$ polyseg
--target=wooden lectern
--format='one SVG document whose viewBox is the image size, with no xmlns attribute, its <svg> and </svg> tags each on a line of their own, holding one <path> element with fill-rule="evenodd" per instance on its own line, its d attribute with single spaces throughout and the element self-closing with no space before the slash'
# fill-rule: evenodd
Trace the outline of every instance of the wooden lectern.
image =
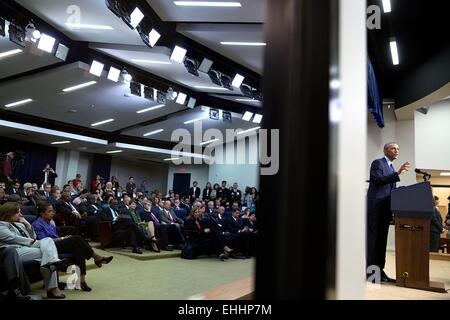
<svg viewBox="0 0 450 320">
<path fill-rule="evenodd" d="M 429 260 L 430 238 L 430 224 L 432 215 L 434 211 L 434 204 L 431 186 L 429 182 L 424 182 L 406 187 L 401 187 L 392 191 L 391 198 L 391 209 L 395 217 L 396 276 L 396 282 L 397 286 L 426 290 L 436 292 L 446 293 L 445 287 L 443 283 L 429 282 Z"/>
</svg>

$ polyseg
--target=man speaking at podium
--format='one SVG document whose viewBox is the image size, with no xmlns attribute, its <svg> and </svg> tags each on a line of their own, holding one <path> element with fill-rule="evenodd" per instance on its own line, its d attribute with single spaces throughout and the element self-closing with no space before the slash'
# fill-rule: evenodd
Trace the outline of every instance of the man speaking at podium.
<svg viewBox="0 0 450 320">
<path fill-rule="evenodd" d="M 400 175 L 408 171 L 410 167 L 410 162 L 405 162 L 397 172 L 394 168 L 393 163 L 399 157 L 399 148 L 396 143 L 392 142 L 384 145 L 384 157 L 373 161 L 370 170 L 370 182 L 367 197 L 368 204 L 367 211 L 367 250 L 366 257 L 367 269 L 371 266 L 378 266 L 381 273 L 381 282 L 394 282 L 396 281 L 388 277 L 384 271 L 385 263 L 387 241 L 389 226 L 392 219 L 392 214 L 390 207 L 391 191 L 395 188 L 396 182 L 400 181 Z M 367 273 L 367 278 L 372 274 Z"/>
</svg>

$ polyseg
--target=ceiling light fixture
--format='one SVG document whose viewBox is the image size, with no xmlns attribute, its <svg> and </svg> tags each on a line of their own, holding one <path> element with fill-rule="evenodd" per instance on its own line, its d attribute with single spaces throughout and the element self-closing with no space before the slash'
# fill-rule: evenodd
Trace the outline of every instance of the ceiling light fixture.
<svg viewBox="0 0 450 320">
<path fill-rule="evenodd" d="M 136 28 L 140 23 L 143 20 L 144 16 L 144 15 L 140 9 L 136 7 L 130 16 L 131 23 L 130 21 L 130 23 L 133 28 Z"/>
<path fill-rule="evenodd" d="M 46 52 L 51 53 L 53 52 L 54 44 L 55 46 L 56 39 L 46 34 L 42 34 L 38 44 L 38 48 Z"/>
<path fill-rule="evenodd" d="M 240 135 L 252 132 L 260 129 L 262 127 L 258 127 L 250 129 L 243 131 L 241 131 L 237 132 L 237 135 Z"/>
<path fill-rule="evenodd" d="M 206 86 L 195 86 L 193 87 L 197 89 L 210 90 L 216 90 L 227 91 L 229 90 L 222 87 L 218 87 Z"/>
<path fill-rule="evenodd" d="M 146 137 L 149 136 L 154 135 L 156 134 L 164 131 L 164 129 L 161 129 L 157 130 L 147 133 L 142 136 Z"/>
<path fill-rule="evenodd" d="M 178 6 L 185 6 L 206 7 L 242 7 L 241 3 L 239 2 L 222 2 L 202 1 L 174 1 L 174 4 Z"/>
<path fill-rule="evenodd" d="M 187 50 L 181 47 L 177 46 L 175 46 L 175 47 L 170 58 L 170 60 L 172 60 L 179 63 L 183 63 L 183 61 L 187 53 Z"/>
<path fill-rule="evenodd" d="M 118 82 L 118 81 L 120 77 L 121 71 L 119 69 L 112 67 L 110 67 L 110 70 L 109 70 L 107 79 L 112 80 L 110 81 Z"/>
<path fill-rule="evenodd" d="M 114 28 L 110 26 L 104 25 L 83 24 L 79 23 L 65 23 L 66 26 L 70 28 L 77 29 L 84 29 L 103 30 L 114 30 Z"/>
<path fill-rule="evenodd" d="M 242 118 L 242 120 L 246 121 L 250 121 L 253 116 L 253 113 L 248 111 L 246 112 L 245 113 Z"/>
<path fill-rule="evenodd" d="M 383 7 L 384 13 L 390 13 L 391 11 L 391 4 L 390 0 L 382 0 Z"/>
<path fill-rule="evenodd" d="M 266 46 L 267 44 L 263 42 L 219 42 L 223 45 L 232 46 Z"/>
<path fill-rule="evenodd" d="M 182 159 L 180 158 L 166 158 L 168 159 L 164 159 L 164 161 L 174 161 Z"/>
<path fill-rule="evenodd" d="M 33 101 L 33 99 L 25 99 L 23 100 L 22 100 L 8 104 L 5 105 L 6 108 L 9 108 L 18 106 L 23 105 L 29 103 Z"/>
<path fill-rule="evenodd" d="M 95 123 L 91 124 L 92 127 L 94 127 L 109 123 L 114 121 L 114 119 L 109 119 L 107 120 L 102 121 Z"/>
<path fill-rule="evenodd" d="M 154 29 L 153 28 L 149 34 L 149 43 L 151 47 L 154 47 L 158 41 L 160 39 L 161 35 L 159 32 Z"/>
<path fill-rule="evenodd" d="M 177 99 L 176 98 L 176 103 L 183 105 L 185 104 L 187 97 L 187 95 L 183 93 L 179 93 Z"/>
<path fill-rule="evenodd" d="M 397 43 L 395 39 L 391 39 L 390 43 L 390 47 L 392 58 L 393 65 L 399 65 L 399 57 Z"/>
<path fill-rule="evenodd" d="M 108 151 L 105 153 L 110 154 L 114 154 L 121 153 L 124 151 L 122 150 L 116 150 L 112 151 Z"/>
<path fill-rule="evenodd" d="M 195 122 L 204 120 L 209 118 L 209 115 L 205 115 L 207 116 L 204 116 L 194 119 L 184 122 L 184 124 L 190 124 Z"/>
<path fill-rule="evenodd" d="M 253 99 L 238 98 L 234 100 L 241 102 L 247 102 L 258 103 L 261 101 Z"/>
<path fill-rule="evenodd" d="M 141 110 L 137 111 L 138 114 L 140 114 L 155 110 L 166 106 L 164 104 L 160 104 L 160 105 L 155 106 Z"/>
<path fill-rule="evenodd" d="M 98 77 L 100 77 L 102 74 L 104 68 L 104 64 L 101 63 L 95 60 L 94 60 L 91 65 L 89 73 L 90 73 Z"/>
<path fill-rule="evenodd" d="M 68 47 L 61 43 L 59 43 L 57 47 L 57 49 L 55 53 L 55 57 L 61 60 L 66 61 L 68 54 L 70 49 Z"/>
<path fill-rule="evenodd" d="M 70 141 L 59 141 L 55 142 L 50 143 L 53 145 L 58 145 L 69 144 L 72 142 Z"/>
<path fill-rule="evenodd" d="M 237 74 L 233 80 L 232 85 L 232 86 L 236 88 L 240 88 L 240 87 L 242 84 L 245 78 L 245 77 L 239 74 Z"/>
<path fill-rule="evenodd" d="M 23 50 L 19 49 L 15 49 L 13 50 L 12 50 L 0 53 L 0 59 L 12 56 L 13 55 L 23 52 Z"/>
<path fill-rule="evenodd" d="M 71 92 L 77 90 L 93 85 L 97 83 L 96 81 L 91 81 L 89 82 L 83 83 L 78 85 L 63 89 L 62 91 L 65 92 Z"/>
<path fill-rule="evenodd" d="M 153 60 L 137 59 L 133 59 L 130 61 L 137 63 L 154 64 L 159 64 L 168 65 L 173 64 L 169 61 L 163 61 Z"/>
<path fill-rule="evenodd" d="M 41 37 L 41 32 L 37 29 L 35 27 L 33 23 L 31 21 L 25 28 L 26 36 L 28 39 L 34 43 L 36 43 Z"/>
<path fill-rule="evenodd" d="M 253 121 L 253 123 L 260 124 L 262 120 L 263 116 L 260 114 L 255 114 Z"/>
</svg>

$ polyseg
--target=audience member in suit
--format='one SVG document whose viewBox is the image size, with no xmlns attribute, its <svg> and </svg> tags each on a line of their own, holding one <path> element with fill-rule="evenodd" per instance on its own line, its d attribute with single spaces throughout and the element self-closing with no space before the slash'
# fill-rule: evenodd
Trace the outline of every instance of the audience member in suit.
<svg viewBox="0 0 450 320">
<path fill-rule="evenodd" d="M 69 226 L 74 228 L 74 234 L 79 234 L 79 228 L 81 219 L 81 215 L 78 210 L 71 202 L 71 198 L 69 193 L 63 193 L 61 199 L 56 202 L 55 209 L 56 212 L 55 219 L 56 226 L 61 227 L 65 227 Z M 61 230 L 65 228 L 60 228 L 59 232 L 62 233 L 67 234 L 67 232 Z"/>
<path fill-rule="evenodd" d="M 185 209 L 185 207 L 183 207 L 182 208 L 181 203 L 179 199 L 175 199 L 174 202 L 173 210 L 175 211 Z"/>
<path fill-rule="evenodd" d="M 213 201 L 209 201 L 207 204 L 206 213 L 207 215 L 211 215 L 213 213 L 214 209 L 214 203 Z"/>
<path fill-rule="evenodd" d="M 387 143 L 384 147 L 384 157 L 373 161 L 370 170 L 370 182 L 367 197 L 367 254 L 366 259 L 367 267 L 372 266 L 378 266 L 381 273 L 381 281 L 386 282 L 393 282 L 394 280 L 389 278 L 384 271 L 388 231 L 390 223 L 392 220 L 392 213 L 390 209 L 390 202 L 391 192 L 395 187 L 396 182 L 400 181 L 400 175 L 408 171 L 410 166 L 409 162 L 404 163 L 397 172 L 394 168 L 393 163 L 399 156 L 399 146 L 395 143 Z M 367 278 L 371 275 L 367 273 Z"/>
<path fill-rule="evenodd" d="M 167 224 L 162 224 L 160 220 L 158 219 L 157 214 L 153 212 L 151 202 L 148 200 L 144 202 L 144 210 L 140 212 L 141 219 L 144 221 L 153 222 L 154 228 L 155 226 L 155 231 L 156 235 L 160 237 L 162 250 L 168 251 L 172 251 L 173 249 L 167 245 L 171 243 L 169 239 L 169 233 L 173 234 L 178 231 L 175 226 Z M 176 241 L 171 244 L 179 244 Z M 169 232 L 170 229 L 176 229 L 174 230 Z"/>
<path fill-rule="evenodd" d="M 256 219 L 256 213 L 252 212 L 254 213 L 249 213 L 249 215 L 248 219 L 242 219 L 241 221 L 242 227 L 241 232 L 245 232 L 248 234 L 249 240 L 249 252 L 250 256 L 255 256 L 256 254 L 257 232 L 258 234 Z"/>
<path fill-rule="evenodd" d="M 219 236 L 214 230 L 210 228 L 202 221 L 201 216 L 201 208 L 193 208 L 190 213 L 186 220 L 185 227 L 185 231 L 186 235 L 194 246 L 197 248 L 197 253 L 212 254 L 216 254 L 222 260 L 228 259 L 228 254 L 232 252 L 233 250 L 223 243 L 223 242 Z"/>
<path fill-rule="evenodd" d="M 112 234 L 113 242 L 116 242 L 122 244 L 126 243 L 133 248 L 132 251 L 133 253 L 142 254 L 142 249 L 138 246 L 146 241 L 145 240 L 137 226 L 128 218 L 121 214 L 116 210 L 118 204 L 117 200 L 113 198 L 109 198 L 108 206 L 102 210 L 102 220 L 112 222 Z"/>
<path fill-rule="evenodd" d="M 6 299 L 11 300 L 27 300 L 31 298 L 27 295 L 31 290 L 30 285 L 27 274 L 25 272 L 24 268 L 17 251 L 13 246 L 7 247 L 0 247 L 0 266 L 3 270 L 3 274 L 5 278 L 8 291 Z"/>
<path fill-rule="evenodd" d="M 16 180 L 10 187 L 6 189 L 6 193 L 10 195 L 13 194 L 18 194 L 22 199 L 22 197 L 26 197 L 25 193 L 20 187 L 20 182 Z"/>
<path fill-rule="evenodd" d="M 128 215 L 130 207 L 131 198 L 129 194 L 128 193 L 124 193 L 123 196 L 122 203 L 121 201 L 118 205 L 117 210 L 120 214 L 127 215 Z"/>
<path fill-rule="evenodd" d="M 136 184 L 134 178 L 135 177 L 131 177 L 130 176 L 129 181 L 126 185 L 126 192 L 131 195 L 132 195 L 134 187 L 135 188 L 136 188 Z"/>
<path fill-rule="evenodd" d="M 80 196 L 81 200 L 77 201 L 78 205 L 77 206 L 78 212 L 80 213 L 81 217 L 80 225 L 86 224 L 86 228 L 82 236 L 84 236 L 91 239 L 91 241 L 97 241 L 98 239 L 99 218 L 98 214 L 101 208 L 101 205 L 95 201 L 95 196 L 91 194 L 87 193 L 85 188 Z M 79 198 L 75 198 L 73 202 L 74 202 Z"/>
<path fill-rule="evenodd" d="M 211 183 L 209 182 L 207 182 L 206 186 L 203 190 L 202 196 L 202 200 L 208 201 L 211 200 L 211 193 L 213 189 L 212 190 Z"/>
<path fill-rule="evenodd" d="M 51 167 L 49 163 L 47 163 L 45 167 L 39 174 L 39 179 L 40 185 L 42 185 L 48 183 L 51 185 L 54 185 L 55 183 L 55 178 L 59 177 L 58 176 L 54 169 Z"/>
<path fill-rule="evenodd" d="M 45 183 L 43 184 L 43 188 L 42 190 L 38 190 L 37 192 L 44 197 L 45 197 L 46 201 L 50 203 L 49 200 L 51 194 L 51 190 L 52 186 L 50 183 Z"/>
<path fill-rule="evenodd" d="M 61 193 L 60 189 L 55 186 L 53 186 L 51 190 L 50 197 L 49 195 L 48 202 L 53 205 L 54 209 L 57 201 L 61 199 Z"/>
<path fill-rule="evenodd" d="M 434 202 L 435 206 L 434 208 L 434 212 L 431 219 L 430 234 L 430 252 L 438 252 L 439 250 L 440 238 L 440 234 L 444 232 L 445 230 L 444 225 L 443 227 L 442 217 L 440 212 L 438 208 L 439 202 L 439 197 L 435 196 L 434 197 Z"/>
<path fill-rule="evenodd" d="M 84 291 L 91 291 L 92 289 L 86 284 L 86 265 L 85 261 L 93 258 L 96 265 L 100 267 L 104 264 L 108 264 L 113 258 L 112 256 L 108 257 L 103 257 L 97 254 L 87 242 L 82 237 L 77 235 L 69 236 L 59 236 L 55 226 L 52 222 L 55 214 L 53 208 L 49 203 L 41 202 L 38 207 L 38 211 L 40 216 L 33 224 L 34 229 L 39 240 L 46 238 L 50 238 L 54 240 L 58 253 L 68 253 L 72 254 L 75 265 L 80 268 L 80 289 Z"/>
<path fill-rule="evenodd" d="M 189 195 L 191 199 L 191 201 L 195 199 L 199 199 L 201 190 L 200 189 L 198 186 L 197 180 L 193 182 L 193 188 L 192 186 L 189 190 Z"/>
<path fill-rule="evenodd" d="M 242 194 L 241 190 L 238 189 L 238 185 L 235 181 L 235 183 L 233 183 L 233 187 L 230 190 L 230 200 L 233 201 L 238 201 L 240 203 L 242 199 Z"/>
<path fill-rule="evenodd" d="M 156 252 L 160 252 L 156 244 L 157 240 L 155 236 L 155 227 L 153 221 L 147 221 L 143 220 L 136 210 L 137 204 L 135 200 L 132 200 L 129 205 L 129 214 L 131 217 L 131 219 L 138 227 L 147 240 L 147 242 L 152 251 Z"/>
<path fill-rule="evenodd" d="M 227 186 L 227 181 L 222 181 L 221 187 L 219 187 L 217 194 L 217 198 L 221 198 L 224 201 L 229 201 L 229 197 L 230 197 L 229 193 L 229 189 Z"/>
<path fill-rule="evenodd" d="M 190 197 L 188 196 L 184 197 L 180 202 L 180 207 L 187 210 L 189 213 L 191 210 L 191 206 Z"/>
<path fill-rule="evenodd" d="M 99 217 L 100 215 L 101 208 L 101 204 L 100 202 L 96 200 L 96 196 L 92 194 L 88 194 L 86 198 L 87 201 L 80 204 L 79 209 L 80 213 L 89 217 L 93 216 L 95 217 Z"/>
<path fill-rule="evenodd" d="M 160 210 L 157 215 L 158 220 L 163 224 L 171 225 L 172 226 L 169 230 L 170 237 L 173 242 L 179 245 L 184 242 L 184 234 L 183 229 L 184 221 L 176 216 L 176 215 L 171 208 L 171 204 L 170 201 L 165 201 L 161 200 L 163 206 L 163 210 Z"/>
<path fill-rule="evenodd" d="M 22 262 L 40 260 L 41 272 L 44 279 L 44 283 L 47 293 L 47 297 L 60 299 L 65 297 L 58 288 L 58 278 L 56 268 L 60 261 L 54 241 L 50 238 L 46 238 L 41 240 L 37 240 L 33 228 L 21 215 L 20 204 L 9 202 L 4 204 L 0 208 L 0 247 L 11 247 L 15 248 Z"/>
<path fill-rule="evenodd" d="M 237 249 L 241 253 L 242 257 L 250 257 L 250 238 L 247 233 L 242 231 L 243 227 L 239 217 L 241 212 L 240 209 L 235 209 L 232 211 L 232 215 L 230 219 L 225 219 L 224 222 L 225 226 L 225 230 L 229 233 L 231 243 L 233 248 Z"/>
</svg>

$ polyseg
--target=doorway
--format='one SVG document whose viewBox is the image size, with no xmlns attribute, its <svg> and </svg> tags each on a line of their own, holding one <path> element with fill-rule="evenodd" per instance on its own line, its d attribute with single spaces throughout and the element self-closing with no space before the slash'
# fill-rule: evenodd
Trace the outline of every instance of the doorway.
<svg viewBox="0 0 450 320">
<path fill-rule="evenodd" d="M 176 173 L 174 174 L 173 183 L 173 191 L 181 196 L 185 196 L 189 194 L 189 189 L 190 185 L 191 175 L 190 173 Z"/>
</svg>

